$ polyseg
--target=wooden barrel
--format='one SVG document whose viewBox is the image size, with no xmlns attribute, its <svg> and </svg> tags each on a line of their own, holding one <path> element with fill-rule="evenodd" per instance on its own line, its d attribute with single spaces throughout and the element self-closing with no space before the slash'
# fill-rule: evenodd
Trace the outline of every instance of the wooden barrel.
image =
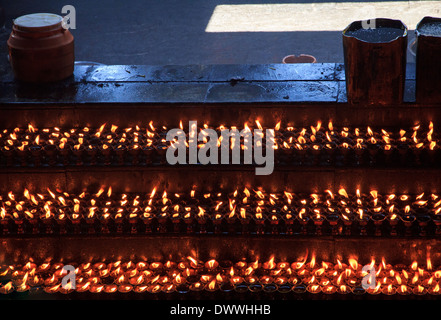
<svg viewBox="0 0 441 320">
<path fill-rule="evenodd" d="M 437 104 L 441 104 L 441 27 L 441 18 L 429 17 L 424 17 L 418 24 L 415 30 L 417 38 L 416 63 L 416 100 L 418 103 Z"/>
<path fill-rule="evenodd" d="M 65 79 L 73 74 L 75 58 L 74 55 L 74 39 L 70 31 L 62 26 L 63 18 L 58 15 L 46 13 L 36 13 L 19 17 L 14 20 L 11 34 L 7 42 L 10 62 L 15 76 L 18 80 L 29 82 L 50 82 Z"/>
<path fill-rule="evenodd" d="M 370 105 L 374 104 L 383 105 L 388 105 L 396 103 L 401 103 L 403 100 L 406 66 L 407 51 L 407 28 L 400 20 L 384 19 L 374 19 L 375 24 L 375 28 L 367 28 L 363 21 L 356 21 L 350 24 L 343 32 L 343 42 L 347 97 L 348 103 L 355 104 L 363 104 Z"/>
</svg>

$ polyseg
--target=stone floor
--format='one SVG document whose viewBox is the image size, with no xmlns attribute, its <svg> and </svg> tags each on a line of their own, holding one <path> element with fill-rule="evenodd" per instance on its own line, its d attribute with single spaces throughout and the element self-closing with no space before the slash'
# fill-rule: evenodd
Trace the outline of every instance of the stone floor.
<svg viewBox="0 0 441 320">
<path fill-rule="evenodd" d="M 329 4 L 322 0 L 299 0 L 295 1 L 277 0 L 254 0 L 251 6 L 243 6 L 251 2 L 244 0 L 194 0 L 190 1 L 174 0 L 110 0 L 103 2 L 80 0 L 71 0 L 67 2 L 76 8 L 76 30 L 71 30 L 75 38 L 77 61 L 92 61 L 107 64 L 138 64 L 157 65 L 180 64 L 257 64 L 280 63 L 285 55 L 306 53 L 315 56 L 318 62 L 343 62 L 343 52 L 341 40 L 341 31 L 360 10 L 360 6 L 338 0 Z M 0 65 L 7 66 L 7 54 L 6 41 L 10 33 L 12 19 L 24 14 L 39 12 L 49 12 L 61 14 L 62 2 L 47 0 L 13 0 L 0 5 Z M 429 12 L 435 14 L 440 2 L 435 1 L 429 2 L 423 1 L 417 6 L 408 1 L 392 2 L 382 1 L 379 8 L 378 2 L 361 2 L 362 4 L 373 3 L 381 13 L 393 12 L 405 20 L 418 18 L 411 10 L 419 10 L 418 15 L 424 15 Z M 217 21 L 212 21 L 216 7 L 228 8 L 233 5 L 240 5 L 242 11 L 236 12 L 237 16 L 227 13 L 216 17 Z M 208 23 L 217 24 L 218 32 L 207 32 Z M 312 25 L 309 31 L 305 30 L 305 25 L 297 25 L 302 18 Z M 269 31 L 249 32 L 256 27 L 258 31 L 262 24 L 264 29 L 270 26 Z M 258 13 L 253 5 L 269 5 Z M 409 34 L 409 42 L 414 38 L 412 30 Z M 236 31 L 235 20 L 240 20 Z M 285 26 L 292 27 L 287 31 L 283 31 Z M 413 58 L 409 53 L 408 59 L 412 63 Z M 244 23 L 247 31 L 242 32 Z M 341 4 L 348 4 L 343 10 Z M 230 31 L 222 33 L 222 28 Z M 341 21 L 341 14 L 346 19 Z"/>
</svg>

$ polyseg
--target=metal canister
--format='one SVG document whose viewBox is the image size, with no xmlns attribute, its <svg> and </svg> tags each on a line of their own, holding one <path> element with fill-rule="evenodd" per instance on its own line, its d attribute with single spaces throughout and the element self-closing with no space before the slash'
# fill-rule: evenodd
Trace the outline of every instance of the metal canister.
<svg viewBox="0 0 441 320">
<path fill-rule="evenodd" d="M 441 104 L 441 59 L 441 18 L 429 17 L 424 17 L 418 24 L 415 31 L 417 44 L 416 57 L 416 103 Z"/>
<path fill-rule="evenodd" d="M 343 41 L 347 99 L 350 104 L 370 105 L 374 104 L 385 105 L 399 103 L 403 101 L 406 68 L 407 28 L 400 20 L 378 18 L 370 20 L 352 22 L 343 32 Z"/>
</svg>

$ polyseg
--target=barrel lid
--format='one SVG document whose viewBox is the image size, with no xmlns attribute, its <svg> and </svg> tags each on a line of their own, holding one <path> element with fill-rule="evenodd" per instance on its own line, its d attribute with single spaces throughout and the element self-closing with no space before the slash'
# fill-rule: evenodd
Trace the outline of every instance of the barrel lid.
<svg viewBox="0 0 441 320">
<path fill-rule="evenodd" d="M 394 41 L 398 39 L 407 37 L 408 31 L 407 26 L 400 20 L 391 19 L 387 18 L 374 18 L 376 19 L 354 21 L 345 28 L 342 33 L 344 38 L 354 38 L 361 42 L 370 43 L 388 43 Z M 375 26 L 372 28 L 365 28 L 362 22 L 368 22 L 375 21 Z M 357 32 L 363 33 L 365 34 L 357 34 Z M 371 37 L 374 39 L 367 39 Z"/>
<path fill-rule="evenodd" d="M 14 26 L 19 29 L 25 31 L 32 32 L 36 32 L 47 31 L 56 29 L 60 27 L 63 19 L 60 15 L 49 13 L 35 13 L 31 14 L 24 15 L 19 17 L 14 20 Z"/>
<path fill-rule="evenodd" d="M 426 16 L 418 23 L 416 27 L 415 32 L 418 36 L 437 37 L 441 37 L 441 18 Z"/>
</svg>

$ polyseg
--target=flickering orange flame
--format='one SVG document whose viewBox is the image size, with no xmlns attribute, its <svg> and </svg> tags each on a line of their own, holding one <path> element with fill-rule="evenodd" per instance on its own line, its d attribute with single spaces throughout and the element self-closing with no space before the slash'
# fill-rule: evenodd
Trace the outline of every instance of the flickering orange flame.
<svg viewBox="0 0 441 320">
<path fill-rule="evenodd" d="M 210 290 L 214 290 L 216 287 L 216 279 L 214 279 L 209 283 L 208 287 Z"/>
<path fill-rule="evenodd" d="M 306 144 L 306 140 L 303 136 L 299 136 L 297 139 L 298 143 L 302 144 Z"/>
<path fill-rule="evenodd" d="M 338 192 L 340 195 L 346 197 L 344 198 L 348 198 L 348 195 L 345 189 L 344 188 L 340 188 Z"/>
<path fill-rule="evenodd" d="M 276 265 L 274 262 L 275 257 L 273 256 L 272 256 L 267 263 L 267 268 L 269 269 L 273 269 L 277 266 Z"/>
<path fill-rule="evenodd" d="M 45 214 L 45 218 L 48 219 L 52 216 L 52 213 L 48 202 L 46 202 L 44 206 Z"/>
<path fill-rule="evenodd" d="M 353 270 L 357 270 L 358 268 L 358 261 L 356 259 L 352 258 L 351 258 L 348 260 L 350 265 Z"/>
<path fill-rule="evenodd" d="M 210 259 L 207 263 L 207 265 L 210 267 L 208 268 L 213 268 L 215 267 L 217 263 L 216 260 L 212 259 L 211 261 Z"/>
<path fill-rule="evenodd" d="M 264 130 L 263 129 L 262 125 L 261 125 L 259 120 L 255 120 L 255 122 L 257 126 L 260 130 Z"/>
<path fill-rule="evenodd" d="M 194 258 L 190 256 L 187 256 L 187 259 L 190 260 L 191 263 L 195 266 L 199 265 L 198 264 L 198 261 Z"/>
</svg>

